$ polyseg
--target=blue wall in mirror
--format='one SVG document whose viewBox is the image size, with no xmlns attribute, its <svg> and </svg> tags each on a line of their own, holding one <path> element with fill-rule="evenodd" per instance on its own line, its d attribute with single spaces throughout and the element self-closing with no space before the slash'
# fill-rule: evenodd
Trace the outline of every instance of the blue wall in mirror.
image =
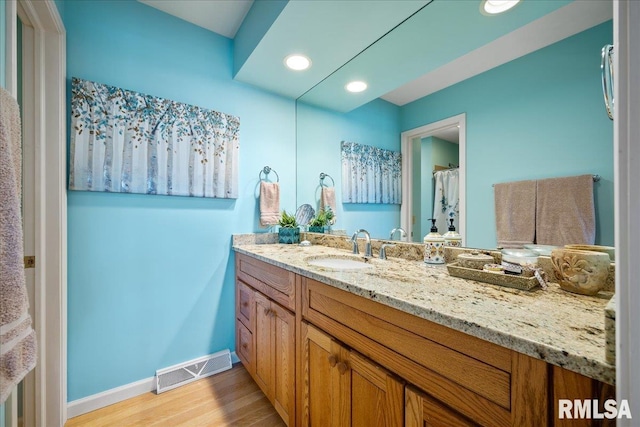
<svg viewBox="0 0 640 427">
<path fill-rule="evenodd" d="M 297 204 L 308 203 L 317 209 L 320 196 L 319 175 L 323 172 L 332 176 L 336 184 L 337 220 L 333 228 L 346 230 L 349 235 L 359 228 L 366 228 L 373 237 L 386 238 L 394 227 L 400 227 L 400 205 L 384 204 L 342 204 L 341 181 L 342 177 L 340 144 L 343 140 L 400 152 L 400 108 L 379 98 L 348 113 L 339 113 L 297 102 Z"/>
<path fill-rule="evenodd" d="M 610 245 L 614 244 L 613 190 L 613 127 L 605 112 L 600 79 L 600 48 L 612 40 L 612 21 L 605 23 L 411 103 L 401 107 L 401 132 L 466 112 L 467 135 L 466 157 L 467 245 L 477 247 L 492 247 L 496 246 L 493 190 L 492 183 L 585 174 L 598 174 L 602 179 L 595 184 L 597 244 Z"/>
</svg>

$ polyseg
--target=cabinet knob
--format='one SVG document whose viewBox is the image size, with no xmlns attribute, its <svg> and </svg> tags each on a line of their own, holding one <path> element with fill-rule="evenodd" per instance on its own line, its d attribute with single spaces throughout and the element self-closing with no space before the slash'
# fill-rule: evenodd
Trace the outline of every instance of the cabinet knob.
<svg viewBox="0 0 640 427">
<path fill-rule="evenodd" d="M 245 307 L 247 307 L 249 305 L 247 301 L 243 301 L 245 302 L 242 302 L 242 306 Z"/>
<path fill-rule="evenodd" d="M 337 367 L 340 374 L 344 374 L 348 369 L 348 368 L 347 364 L 343 362 L 339 362 L 338 364 L 337 362 Z"/>
<path fill-rule="evenodd" d="M 328 356 L 328 360 L 331 367 L 335 367 L 337 363 L 337 357 L 334 355 L 332 354 Z"/>
<path fill-rule="evenodd" d="M 247 343 L 243 343 L 242 346 L 242 348 L 246 349 L 248 348 L 248 344 Z"/>
</svg>

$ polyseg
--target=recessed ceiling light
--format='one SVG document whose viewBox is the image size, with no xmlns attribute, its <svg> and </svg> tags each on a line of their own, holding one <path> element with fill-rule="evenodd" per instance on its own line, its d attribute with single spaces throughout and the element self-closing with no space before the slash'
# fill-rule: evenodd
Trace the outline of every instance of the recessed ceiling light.
<svg viewBox="0 0 640 427">
<path fill-rule="evenodd" d="M 365 82 L 361 81 L 353 81 L 348 83 L 345 87 L 347 91 L 354 92 L 354 93 L 361 92 L 367 89 L 367 85 Z"/>
<path fill-rule="evenodd" d="M 293 70 L 300 71 L 308 69 L 311 65 L 311 60 L 307 57 L 303 55 L 297 54 L 293 54 L 286 57 L 284 61 L 285 65 L 289 68 Z"/>
<path fill-rule="evenodd" d="M 480 9 L 483 13 L 491 15 L 502 13 L 512 8 L 518 4 L 520 0 L 483 0 Z"/>
</svg>

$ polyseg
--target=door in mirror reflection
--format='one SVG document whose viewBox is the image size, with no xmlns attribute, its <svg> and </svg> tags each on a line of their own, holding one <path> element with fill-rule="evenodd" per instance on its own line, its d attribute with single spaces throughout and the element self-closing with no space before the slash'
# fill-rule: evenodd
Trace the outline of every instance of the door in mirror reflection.
<svg viewBox="0 0 640 427">
<path fill-rule="evenodd" d="M 432 225 L 430 219 L 435 218 L 438 233 L 443 234 L 447 232 L 451 224 L 450 219 L 454 219 L 454 227 L 464 237 L 465 214 L 464 209 L 464 174 L 465 124 L 465 115 L 461 114 L 402 133 L 403 179 L 403 193 L 407 195 L 403 200 L 401 211 L 402 227 L 406 229 L 409 235 L 409 241 L 422 242 L 424 236 L 430 232 Z"/>
</svg>

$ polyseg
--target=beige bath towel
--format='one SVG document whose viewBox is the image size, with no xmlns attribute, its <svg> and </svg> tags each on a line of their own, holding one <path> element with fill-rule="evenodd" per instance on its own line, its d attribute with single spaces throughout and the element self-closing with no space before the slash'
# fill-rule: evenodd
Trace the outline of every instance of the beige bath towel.
<svg viewBox="0 0 640 427">
<path fill-rule="evenodd" d="M 322 186 L 321 190 L 320 203 L 320 208 L 324 209 L 328 206 L 330 207 L 334 215 L 331 221 L 331 224 L 334 224 L 336 220 L 336 202 L 335 187 L 328 187 Z"/>
<path fill-rule="evenodd" d="M 536 181 L 533 180 L 512 182 L 495 184 L 494 189 L 497 243 L 499 247 L 509 248 L 510 247 L 521 247 L 525 244 L 530 244 L 534 242 L 535 236 L 536 190 Z"/>
<path fill-rule="evenodd" d="M 593 175 L 583 175 L 578 176 L 537 180 L 536 234 L 536 243 L 547 245 L 584 244 L 595 244 L 595 214 L 593 180 Z"/>
<path fill-rule="evenodd" d="M 21 215 L 21 135 L 19 109 L 17 103 L 5 89 L 0 88 L 0 403 L 4 402 L 14 388 L 36 364 L 36 337 L 31 325 L 31 319 L 28 313 L 28 297 L 25 282 L 22 222 Z"/>
<path fill-rule="evenodd" d="M 280 194 L 279 183 L 274 183 L 263 181 L 260 182 L 260 223 L 262 227 L 266 227 L 278 224 L 280 217 Z"/>
</svg>

